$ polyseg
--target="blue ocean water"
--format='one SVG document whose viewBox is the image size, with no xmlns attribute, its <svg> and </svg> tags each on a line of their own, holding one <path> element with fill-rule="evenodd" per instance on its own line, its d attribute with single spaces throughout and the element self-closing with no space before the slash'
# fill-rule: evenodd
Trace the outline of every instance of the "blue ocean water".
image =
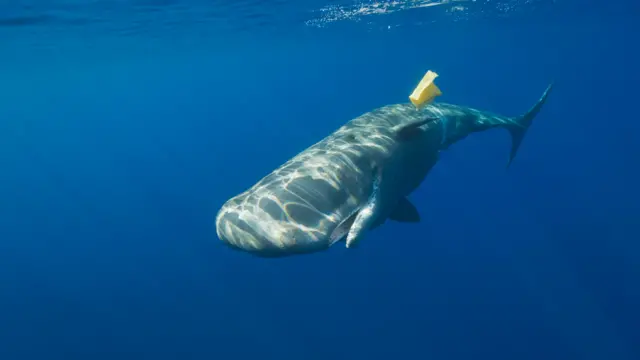
<svg viewBox="0 0 640 360">
<path fill-rule="evenodd" d="M 640 7 L 635 1 L 516 0 L 355 2 L 342 0 L 276 1 L 124 0 L 0 1 L 0 359 L 489 359 L 640 359 L 640 200 L 638 94 L 640 51 L 637 42 Z M 511 168 L 505 169 L 510 146 L 507 132 L 498 129 L 470 136 L 449 149 L 412 198 L 423 219 L 418 225 L 389 222 L 369 234 L 357 250 L 338 245 L 323 253 L 268 260 L 228 249 L 216 237 L 212 218 L 224 202 L 352 118 L 382 105 L 404 101 L 428 68 L 438 72 L 443 101 L 515 116 L 529 109 L 552 80 L 556 87 L 529 132 Z"/>
</svg>

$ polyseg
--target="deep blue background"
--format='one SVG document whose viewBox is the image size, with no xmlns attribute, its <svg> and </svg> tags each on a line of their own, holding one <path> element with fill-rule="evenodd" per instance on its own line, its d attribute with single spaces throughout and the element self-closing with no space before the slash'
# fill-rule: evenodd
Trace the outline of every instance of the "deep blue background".
<svg viewBox="0 0 640 360">
<path fill-rule="evenodd" d="M 439 22 L 384 31 L 367 29 L 363 24 L 315 29 L 301 27 L 277 33 L 254 31 L 203 35 L 193 42 L 187 33 L 171 36 L 92 35 L 76 25 L 49 33 L 45 27 L 9 26 L 0 30 L 5 45 L 0 50 L 0 359 L 493 359 L 640 359 L 640 229 L 638 82 L 640 57 L 637 40 L 639 13 L 636 6 L 569 7 L 565 3 L 514 17 Z M 557 86 L 530 130 L 510 170 L 505 169 L 510 145 L 507 133 L 499 130 L 474 135 L 452 147 L 412 198 L 425 220 L 418 225 L 389 223 L 372 233 L 355 252 L 338 245 L 325 253 L 282 259 L 261 259 L 227 249 L 215 237 L 212 217 L 225 200 L 247 188 L 283 162 L 364 111 L 405 99 L 427 69 L 438 71 L 442 100 L 515 116 L 527 110 L 552 80 Z"/>
</svg>

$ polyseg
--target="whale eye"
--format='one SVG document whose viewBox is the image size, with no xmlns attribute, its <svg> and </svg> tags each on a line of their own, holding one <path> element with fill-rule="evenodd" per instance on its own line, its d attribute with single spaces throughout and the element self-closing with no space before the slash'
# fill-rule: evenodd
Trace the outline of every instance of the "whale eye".
<svg viewBox="0 0 640 360">
<path fill-rule="evenodd" d="M 356 140 L 356 136 L 353 134 L 349 134 L 345 136 L 345 140 L 351 142 L 351 141 L 355 141 Z"/>
</svg>

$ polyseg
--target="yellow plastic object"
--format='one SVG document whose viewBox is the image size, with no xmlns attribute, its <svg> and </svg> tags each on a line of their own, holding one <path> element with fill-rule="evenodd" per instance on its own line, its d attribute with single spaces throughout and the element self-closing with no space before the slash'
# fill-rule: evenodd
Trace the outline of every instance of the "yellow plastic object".
<svg viewBox="0 0 640 360">
<path fill-rule="evenodd" d="M 425 105 L 433 101 L 435 97 L 442 95 L 442 93 L 434 82 L 435 78 L 439 75 L 429 69 L 413 92 L 409 97 L 410 101 L 419 109 Z"/>
</svg>

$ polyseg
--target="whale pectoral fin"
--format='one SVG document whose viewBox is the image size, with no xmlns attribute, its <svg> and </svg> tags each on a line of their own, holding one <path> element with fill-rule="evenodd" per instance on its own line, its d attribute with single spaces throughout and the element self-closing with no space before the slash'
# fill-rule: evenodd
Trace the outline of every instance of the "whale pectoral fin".
<svg viewBox="0 0 640 360">
<path fill-rule="evenodd" d="M 389 216 L 389 219 L 399 222 L 416 223 L 420 222 L 420 215 L 418 211 L 414 205 L 405 197 L 400 200 L 394 209 Z"/>
<path fill-rule="evenodd" d="M 346 247 L 351 248 L 355 246 L 364 236 L 364 235 L 374 222 L 376 214 L 376 204 L 370 201 L 357 215 L 348 233 L 346 241 Z"/>
<path fill-rule="evenodd" d="M 402 141 L 407 141 L 412 139 L 419 135 L 423 131 L 419 128 L 425 124 L 438 120 L 434 117 L 425 117 L 425 118 L 413 121 L 408 123 L 395 126 L 392 130 L 397 138 Z"/>
<path fill-rule="evenodd" d="M 347 235 L 346 246 L 348 248 L 354 247 L 363 237 L 366 232 L 375 224 L 378 217 L 380 205 L 380 192 L 381 174 L 380 169 L 375 169 L 374 181 L 371 193 L 368 200 L 364 206 L 358 211 L 357 215 L 352 224 Z"/>
</svg>

